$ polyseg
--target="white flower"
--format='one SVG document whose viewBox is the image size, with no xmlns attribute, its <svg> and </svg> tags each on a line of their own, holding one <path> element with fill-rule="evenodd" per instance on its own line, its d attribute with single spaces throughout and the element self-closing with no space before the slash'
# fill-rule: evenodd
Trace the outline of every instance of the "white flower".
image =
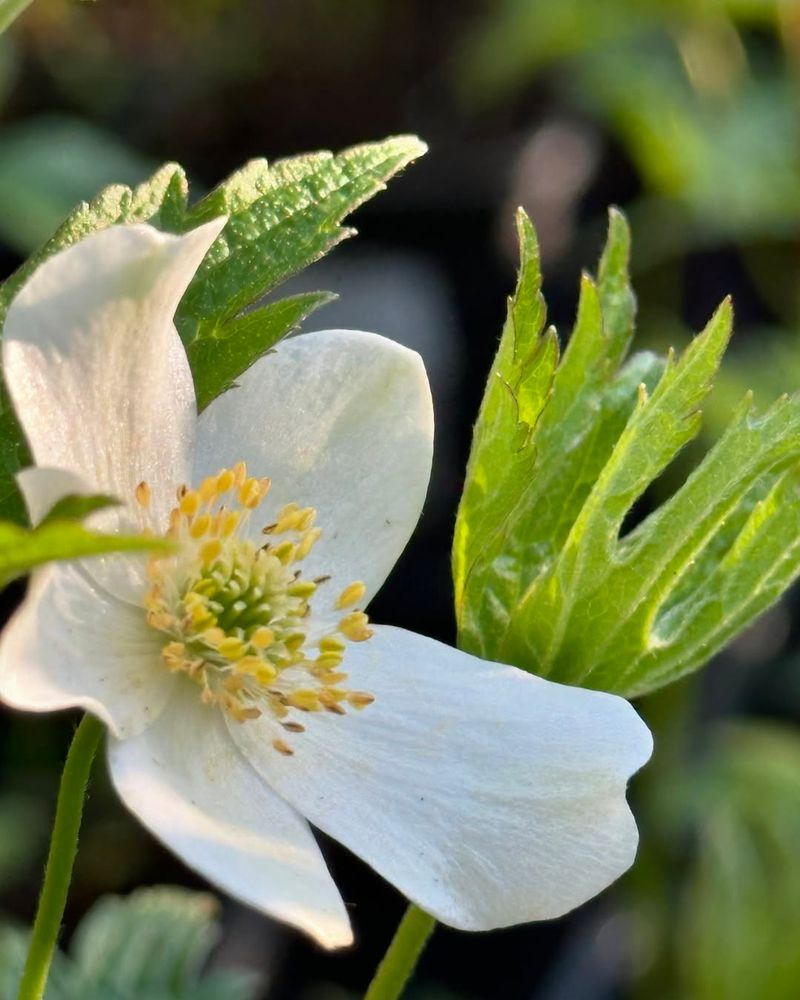
<svg viewBox="0 0 800 1000">
<path fill-rule="evenodd" d="M 35 712 L 81 706 L 108 724 L 111 777 L 122 799 L 149 829 L 193 868 L 239 899 L 304 930 L 329 948 L 352 940 L 347 913 L 313 837 L 309 822 L 342 842 L 418 904 L 447 924 L 473 931 L 558 916 L 592 897 L 630 867 L 638 834 L 625 800 L 626 782 L 652 752 L 649 732 L 626 702 L 614 696 L 552 684 L 511 667 L 495 665 L 395 627 L 370 627 L 361 609 L 379 589 L 419 518 L 429 477 L 433 423 L 429 387 L 418 355 L 368 332 L 328 331 L 287 339 L 197 417 L 190 368 L 172 319 L 179 300 L 225 220 L 214 221 L 178 239 L 144 226 L 116 227 L 91 237 L 42 264 L 13 302 L 4 331 L 3 360 L 8 389 L 37 462 L 19 478 L 34 520 L 67 491 L 105 491 L 122 498 L 126 506 L 98 516 L 106 529 L 135 525 L 173 534 L 182 542 L 178 555 L 151 562 L 124 556 L 47 568 L 37 574 L 0 644 L 0 697 L 13 706 Z"/>
</svg>

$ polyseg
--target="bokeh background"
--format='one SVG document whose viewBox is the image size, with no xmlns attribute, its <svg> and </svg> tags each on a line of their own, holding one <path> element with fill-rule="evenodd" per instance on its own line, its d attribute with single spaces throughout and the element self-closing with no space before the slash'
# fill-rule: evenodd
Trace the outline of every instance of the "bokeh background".
<svg viewBox="0 0 800 1000">
<path fill-rule="evenodd" d="M 315 323 L 368 328 L 406 342 L 424 354 L 434 388 L 438 422 L 436 473 L 420 530 L 373 608 L 373 618 L 454 640 L 448 549 L 471 430 L 514 276 L 513 208 L 523 204 L 538 226 L 550 316 L 567 337 L 581 268 L 595 266 L 609 203 L 623 206 L 634 229 L 634 279 L 640 305 L 638 347 L 683 346 L 726 292 L 734 293 L 736 337 L 707 410 L 704 434 L 662 482 L 666 496 L 725 422 L 747 387 L 763 405 L 800 384 L 800 5 L 792 0 L 218 0 L 37 0 L 0 43 L 0 265 L 6 274 L 51 231 L 74 203 L 113 181 L 138 182 L 163 160 L 180 160 L 200 194 L 249 158 L 340 147 L 397 132 L 418 132 L 432 151 L 355 217 L 360 235 L 292 283 L 295 288 L 329 288 L 342 296 Z M 656 732 L 657 756 L 632 787 L 643 842 L 636 868 L 606 895 L 564 920 L 475 937 L 438 930 L 409 997 L 426 1000 L 794 1000 L 800 993 L 800 635 L 794 622 L 798 595 L 791 595 L 702 672 L 639 705 Z M 212 961 L 259 971 L 268 1000 L 347 1000 L 363 989 L 404 908 L 397 894 L 339 846 L 325 841 L 325 850 L 351 911 L 359 943 L 353 951 L 327 956 L 298 935 L 223 899 L 223 938 Z M 16 716 L 0 712 L 0 914 L 23 922 L 31 919 L 58 775 L 74 719 Z M 125 814 L 97 768 L 68 916 L 68 931 L 99 895 L 158 882 L 202 885 Z"/>
</svg>

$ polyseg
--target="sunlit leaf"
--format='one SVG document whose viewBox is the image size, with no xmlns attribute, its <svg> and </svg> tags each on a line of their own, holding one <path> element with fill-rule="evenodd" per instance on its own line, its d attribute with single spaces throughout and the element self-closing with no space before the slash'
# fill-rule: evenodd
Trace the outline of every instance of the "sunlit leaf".
<svg viewBox="0 0 800 1000">
<path fill-rule="evenodd" d="M 780 596 L 800 572 L 800 397 L 783 397 L 763 414 L 746 397 L 718 442 L 677 492 L 630 531 L 628 525 L 634 505 L 700 429 L 702 404 L 710 390 L 731 332 L 732 312 L 726 301 L 680 357 L 639 354 L 623 362 L 633 323 L 633 304 L 627 277 L 628 235 L 622 216 L 613 215 L 597 284 L 584 277 L 576 325 L 560 365 L 541 380 L 541 355 L 553 351 L 539 302 L 539 276 L 527 223 L 521 221 L 523 267 L 476 430 L 454 542 L 454 571 L 460 640 L 464 648 L 566 683 L 583 684 L 634 696 L 664 685 L 701 665 Z M 547 383 L 532 406 L 526 386 Z"/>
<path fill-rule="evenodd" d="M 182 233 L 223 214 L 230 219 L 198 270 L 179 307 L 175 322 L 187 348 L 201 408 L 225 389 L 258 358 L 299 325 L 305 317 L 331 299 L 329 293 L 312 293 L 262 304 L 261 300 L 287 279 L 315 261 L 355 231 L 341 225 L 347 215 L 384 188 L 389 179 L 425 152 L 426 146 L 413 136 L 399 136 L 346 149 L 338 154 L 319 152 L 269 163 L 262 159 L 251 161 L 193 206 L 189 205 L 188 184 L 182 167 L 168 163 L 135 189 L 115 184 L 72 212 L 50 240 L 0 287 L 0 324 L 14 296 L 42 261 L 90 234 L 120 223 L 148 222 L 166 231 Z M 30 460 L 6 396 L 0 396 L 0 516 L 23 523 L 24 513 L 13 475 Z"/>
</svg>

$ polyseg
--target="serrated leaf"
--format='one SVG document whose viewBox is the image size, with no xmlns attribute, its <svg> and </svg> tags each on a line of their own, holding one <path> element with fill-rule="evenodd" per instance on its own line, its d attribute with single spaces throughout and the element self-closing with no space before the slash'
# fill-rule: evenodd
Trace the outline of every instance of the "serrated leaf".
<svg viewBox="0 0 800 1000">
<path fill-rule="evenodd" d="M 167 539 L 141 535 L 105 535 L 88 530 L 75 520 L 50 520 L 32 529 L 26 529 L 10 522 L 0 521 L 0 587 L 5 586 L 10 580 L 26 574 L 35 568 L 49 562 L 83 558 L 117 552 L 169 551 L 170 545 Z"/>
<path fill-rule="evenodd" d="M 634 697 L 668 683 L 698 667 L 776 599 L 800 573 L 800 397 L 784 398 L 760 415 L 747 399 L 720 440 L 673 496 L 630 532 L 625 527 L 633 506 L 700 429 L 700 406 L 710 389 L 729 338 L 733 315 L 726 301 L 679 359 L 636 355 L 618 371 L 633 329 L 633 301 L 627 277 L 628 239 L 623 219 L 613 215 L 597 288 L 584 276 L 576 325 L 530 439 L 529 465 L 492 464 L 495 427 L 481 410 L 456 532 L 454 562 L 460 641 L 463 647 L 565 683 L 584 684 Z M 476 487 L 492 470 L 492 497 L 502 498 L 503 512 L 491 511 L 500 526 L 494 536 L 480 535 L 482 511 L 474 499 Z M 497 433 L 511 441 L 509 428 L 496 421 Z M 538 317 L 526 336 L 539 337 Z M 527 240 L 522 242 L 523 263 L 528 257 Z M 496 391 L 490 382 L 485 400 Z"/>
<path fill-rule="evenodd" d="M 175 322 L 187 347 L 201 408 L 232 384 L 254 361 L 331 297 L 324 292 L 275 301 L 248 313 L 255 303 L 355 231 L 341 226 L 346 215 L 384 188 L 388 180 L 427 149 L 416 137 L 399 136 L 347 149 L 336 155 L 326 152 L 294 157 L 268 164 L 266 160 L 252 160 L 190 209 L 186 176 L 178 164 L 167 164 L 135 189 L 115 184 L 73 211 L 49 241 L 0 287 L 0 325 L 14 296 L 42 261 L 90 234 L 120 223 L 148 222 L 166 231 L 182 233 L 222 214 L 230 215 L 229 222 L 210 250 L 179 306 Z M 6 397 L 0 394 L 0 515 L 23 524 L 26 516 L 13 476 L 31 460 Z"/>
<path fill-rule="evenodd" d="M 535 455 L 533 430 L 549 395 L 558 358 L 558 345 L 552 330 L 542 335 L 546 312 L 541 292 L 539 253 L 533 226 L 522 212 L 517 218 L 521 252 L 521 267 L 516 293 L 509 301 L 507 319 L 475 429 L 474 442 L 458 516 L 453 551 L 453 567 L 460 631 L 474 636 L 477 643 L 493 609 L 500 615 L 513 601 L 516 576 L 494 562 L 493 586 L 488 593 L 492 601 L 486 617 L 473 628 L 467 591 L 486 590 L 487 549 L 500 550 L 508 559 L 508 525 L 518 499 L 519 484 L 532 476 Z"/>
<path fill-rule="evenodd" d="M 525 453 L 511 463 L 507 453 L 513 432 L 497 417 L 490 399 L 498 394 L 493 379 L 499 367 L 506 372 L 505 383 L 515 383 L 507 362 L 515 359 L 501 343 L 476 428 L 455 534 L 454 571 L 460 644 L 465 648 L 488 657 L 500 656 L 500 640 L 509 627 L 512 612 L 533 580 L 555 558 L 633 408 L 639 384 L 655 385 L 664 363 L 652 354 L 637 354 L 622 371 L 616 371 L 631 337 L 635 304 L 627 278 L 629 235 L 622 215 L 612 211 L 607 246 L 602 260 L 599 285 L 584 274 L 576 323 L 560 364 L 551 354 L 550 384 Z M 545 322 L 534 236 L 530 222 L 521 214 L 519 220 L 522 265 L 517 290 L 510 306 L 504 341 L 514 316 L 521 338 L 537 337 Z M 604 300 L 612 319 L 604 326 L 602 319 Z M 533 312 L 523 305 L 536 299 L 540 303 Z M 490 502 L 482 508 L 477 500 L 485 492 Z M 528 359 L 519 352 L 515 364 L 524 366 Z"/>
<path fill-rule="evenodd" d="M 197 338 L 188 346 L 187 351 L 194 375 L 198 409 L 202 410 L 218 395 L 230 387 L 246 368 L 302 323 L 305 318 L 318 308 L 336 297 L 332 293 L 318 292 L 287 297 L 246 314 L 228 324 L 220 335 Z"/>
<path fill-rule="evenodd" d="M 347 149 L 338 155 L 319 153 L 287 159 L 270 166 L 265 159 L 250 162 L 189 211 L 185 225 L 189 228 L 220 214 L 230 215 L 227 225 L 203 261 L 180 306 L 176 322 L 185 343 L 214 332 L 250 304 L 317 259 L 353 232 L 340 226 L 344 217 L 385 186 L 385 181 L 425 151 L 425 146 L 413 137 L 403 136 Z"/>
</svg>

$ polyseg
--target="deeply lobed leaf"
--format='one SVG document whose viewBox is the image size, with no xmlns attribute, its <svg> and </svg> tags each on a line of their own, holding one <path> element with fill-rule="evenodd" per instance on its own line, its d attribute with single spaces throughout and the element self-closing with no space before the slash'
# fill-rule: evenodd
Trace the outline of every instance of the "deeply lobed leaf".
<svg viewBox="0 0 800 1000">
<path fill-rule="evenodd" d="M 623 216 L 613 212 L 597 283 L 584 275 L 575 327 L 560 365 L 543 328 L 543 306 L 529 306 L 540 299 L 540 275 L 529 223 L 520 220 L 522 267 L 476 430 L 454 541 L 454 571 L 460 640 L 465 648 L 566 683 L 583 684 L 632 696 L 657 688 L 696 668 L 774 601 L 800 573 L 800 398 L 782 399 L 761 416 L 747 399 L 722 438 L 674 495 L 629 533 L 624 529 L 632 507 L 699 430 L 702 407 L 730 336 L 733 312 L 727 300 L 680 358 L 638 354 L 623 362 L 633 329 L 634 302 L 628 278 L 629 238 Z M 498 419 L 497 380 L 509 388 L 508 412 L 516 412 L 525 380 L 540 377 L 539 353 L 552 352 L 547 389 L 540 392 L 538 413 L 522 448 L 516 446 L 508 417 Z M 525 353 L 513 351 L 514 343 L 525 344 Z"/>
</svg>

